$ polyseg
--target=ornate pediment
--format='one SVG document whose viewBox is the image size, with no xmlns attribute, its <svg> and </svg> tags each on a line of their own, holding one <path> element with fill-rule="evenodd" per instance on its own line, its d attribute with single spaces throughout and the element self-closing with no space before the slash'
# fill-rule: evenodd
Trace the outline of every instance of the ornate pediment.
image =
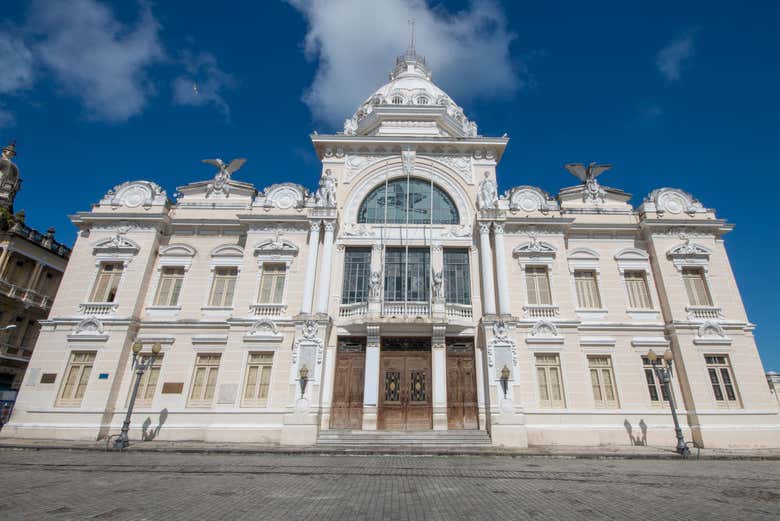
<svg viewBox="0 0 780 521">
<path fill-rule="evenodd" d="M 296 244 L 286 239 L 283 239 L 277 236 L 276 238 L 267 240 L 258 244 L 254 250 L 254 255 L 283 255 L 292 256 L 297 255 L 299 249 Z"/>
<path fill-rule="evenodd" d="M 93 246 L 93 254 L 113 254 L 136 255 L 140 250 L 140 246 L 134 241 L 118 233 L 117 235 L 97 241 Z"/>
<path fill-rule="evenodd" d="M 513 255 L 517 257 L 554 257 L 557 250 L 553 245 L 544 241 L 540 241 L 537 236 L 533 235 L 530 241 L 520 244 L 513 249 Z"/>
<path fill-rule="evenodd" d="M 154 205 L 165 205 L 167 202 L 167 194 L 159 185 L 153 182 L 143 180 L 126 182 L 116 186 L 106 194 L 100 202 L 101 205 L 109 205 L 115 208 L 123 207 L 132 208 L 136 208 L 141 207 L 148 208 Z"/>
<path fill-rule="evenodd" d="M 263 206 L 269 208 L 285 209 L 296 208 L 302 208 L 309 195 L 308 190 L 299 184 L 291 183 L 280 183 L 271 185 L 265 189 L 262 196 L 258 197 L 255 202 L 255 206 Z"/>
<path fill-rule="evenodd" d="M 196 254 L 196 250 L 192 247 L 188 245 L 184 244 L 176 243 L 178 244 L 171 244 L 166 246 L 160 247 L 159 252 L 159 256 L 176 257 L 194 257 Z"/>
<path fill-rule="evenodd" d="M 254 322 L 244 337 L 244 341 L 252 341 L 256 342 L 260 341 L 273 342 L 278 342 L 282 340 L 283 336 L 280 334 L 276 325 L 273 321 L 266 319 Z"/>
<path fill-rule="evenodd" d="M 237 245 L 233 244 L 227 244 L 225 245 L 221 245 L 212 250 L 211 256 L 212 258 L 239 257 L 243 257 L 244 253 L 243 248 Z"/>
<path fill-rule="evenodd" d="M 553 210 L 558 210 L 558 203 L 545 192 L 539 188 L 531 186 L 519 186 L 506 191 L 505 196 L 509 202 L 509 209 L 513 211 L 522 211 L 530 213 L 539 211 L 543 213 Z"/>
<path fill-rule="evenodd" d="M 690 194 L 680 189 L 670 188 L 665 187 L 653 191 L 645 198 L 639 211 L 654 211 L 660 214 L 667 213 L 674 215 L 685 213 L 692 215 L 698 213 L 707 212 L 701 203 Z"/>
<path fill-rule="evenodd" d="M 671 259 L 691 258 L 706 259 L 711 255 L 711 250 L 701 245 L 694 243 L 691 237 L 682 237 L 684 242 L 672 248 L 667 252 L 667 256 Z"/>
</svg>

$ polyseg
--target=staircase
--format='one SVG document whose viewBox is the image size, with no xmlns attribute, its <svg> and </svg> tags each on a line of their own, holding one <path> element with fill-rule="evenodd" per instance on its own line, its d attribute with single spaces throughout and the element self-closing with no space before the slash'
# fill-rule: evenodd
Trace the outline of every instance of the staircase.
<svg viewBox="0 0 780 521">
<path fill-rule="evenodd" d="M 404 450 L 415 449 L 486 449 L 491 447 L 491 439 L 485 431 L 476 430 L 422 431 L 362 431 L 340 430 L 322 430 L 319 435 L 317 445 L 321 447 L 327 447 L 349 449 L 366 449 L 373 450 L 400 449 Z"/>
</svg>

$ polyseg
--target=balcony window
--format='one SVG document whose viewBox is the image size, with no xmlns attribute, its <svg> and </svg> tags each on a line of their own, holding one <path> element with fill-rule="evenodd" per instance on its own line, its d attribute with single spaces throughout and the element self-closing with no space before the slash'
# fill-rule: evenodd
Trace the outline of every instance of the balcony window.
<svg viewBox="0 0 780 521">
<path fill-rule="evenodd" d="M 92 302 L 114 302 L 123 271 L 124 267 L 122 263 L 107 262 L 101 264 L 95 284 L 92 293 L 90 300 Z"/>
<path fill-rule="evenodd" d="M 552 305 L 549 279 L 547 267 L 541 266 L 529 266 L 525 268 L 525 275 L 528 305 Z"/>
<path fill-rule="evenodd" d="M 385 268 L 384 297 L 385 301 L 398 302 L 429 302 L 430 278 L 430 251 L 426 248 L 387 248 L 385 256 Z"/>
<path fill-rule="evenodd" d="M 366 302 L 368 298 L 371 263 L 371 248 L 347 248 L 345 252 L 344 277 L 342 291 L 342 304 L 352 304 Z"/>
<path fill-rule="evenodd" d="M 442 189 L 428 181 L 415 178 L 402 178 L 386 182 L 375 189 L 365 198 L 358 211 L 358 223 L 417 224 L 459 224 L 459 216 L 457 208 L 452 200 Z"/>
<path fill-rule="evenodd" d="M 260 284 L 260 290 L 257 302 L 265 304 L 270 303 L 275 304 L 279 304 L 283 303 L 286 274 L 286 265 L 281 263 L 263 263 Z"/>
<path fill-rule="evenodd" d="M 704 273 L 703 268 L 683 268 L 682 274 L 689 302 L 691 306 L 712 306 L 713 304 Z"/>
<path fill-rule="evenodd" d="M 466 305 L 471 305 L 470 284 L 469 257 L 469 251 L 466 249 L 445 249 L 443 253 L 445 299 L 447 303 L 452 303 Z"/>
</svg>

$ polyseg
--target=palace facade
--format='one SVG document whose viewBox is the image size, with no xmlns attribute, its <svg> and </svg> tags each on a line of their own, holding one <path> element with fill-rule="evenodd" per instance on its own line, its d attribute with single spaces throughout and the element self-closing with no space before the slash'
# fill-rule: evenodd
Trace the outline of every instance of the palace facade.
<svg viewBox="0 0 780 521">
<path fill-rule="evenodd" d="M 399 57 L 387 83 L 368 98 L 337 134 L 310 136 L 323 165 L 317 192 L 292 183 L 277 183 L 262 189 L 232 178 L 244 162 L 209 161 L 218 168 L 215 178 L 178 187 L 174 202 L 154 181 L 124 182 L 108 192 L 91 210 L 71 216 L 80 232 L 49 319 L 40 321 L 42 330 L 12 418 L 1 434 L 12 437 L 95 439 L 119 432 L 134 381 L 131 346 L 140 341 L 143 357 L 155 357 L 140 382 L 130 438 L 312 444 L 333 431 L 480 431 L 497 446 L 633 444 L 674 445 L 669 397 L 647 361 L 648 350 L 674 354 L 672 390 L 686 438 L 704 447 L 780 447 L 780 410 L 770 391 L 724 245 L 724 235 L 733 227 L 686 192 L 671 187 L 654 190 L 635 208 L 626 192 L 602 185 L 597 178 L 609 166 L 566 164 L 581 182 L 553 196 L 531 185 L 517 186 L 499 195 L 495 173 L 509 139 L 482 136 L 453 100 L 433 83 L 425 60 L 411 49 Z"/>
</svg>

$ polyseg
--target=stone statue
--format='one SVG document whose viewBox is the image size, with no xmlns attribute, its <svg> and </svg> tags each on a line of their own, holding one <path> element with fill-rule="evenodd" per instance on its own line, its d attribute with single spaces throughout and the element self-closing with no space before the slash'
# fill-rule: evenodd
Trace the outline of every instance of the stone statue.
<svg viewBox="0 0 780 521">
<path fill-rule="evenodd" d="M 485 171 L 484 178 L 480 184 L 477 199 L 477 205 L 480 210 L 493 209 L 498 209 L 498 195 L 496 183 L 489 177 L 489 173 Z"/>
<path fill-rule="evenodd" d="M 585 185 L 585 190 L 583 194 L 583 202 L 605 202 L 606 194 L 597 181 L 596 178 L 604 172 L 612 168 L 611 164 L 598 165 L 592 161 L 588 166 L 578 163 L 572 163 L 564 165 L 568 171 L 582 181 Z"/>
<path fill-rule="evenodd" d="M 433 292 L 434 300 L 440 301 L 444 299 L 443 273 L 441 271 L 433 273 Z"/>
<path fill-rule="evenodd" d="M 374 271 L 370 273 L 369 290 L 369 297 L 375 299 L 379 299 L 381 295 L 381 275 L 379 271 Z"/>
<path fill-rule="evenodd" d="M 229 187 L 227 183 L 230 179 L 232 174 L 239 170 L 247 160 L 244 158 L 239 158 L 232 160 L 228 165 L 219 158 L 214 159 L 205 159 L 201 162 L 216 166 L 218 169 L 213 181 L 208 184 L 206 192 L 207 197 L 212 193 L 224 193 L 225 197 L 229 196 Z"/>
<path fill-rule="evenodd" d="M 315 202 L 317 207 L 323 207 L 332 208 L 336 206 L 336 180 L 329 169 L 327 169 L 320 179 L 319 186 L 315 194 Z"/>
</svg>

